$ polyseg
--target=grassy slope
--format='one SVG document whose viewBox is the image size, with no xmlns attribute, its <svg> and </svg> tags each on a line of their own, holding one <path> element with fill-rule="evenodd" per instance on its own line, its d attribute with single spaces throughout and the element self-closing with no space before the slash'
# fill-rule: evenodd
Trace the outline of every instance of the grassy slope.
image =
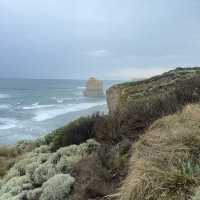
<svg viewBox="0 0 200 200">
<path fill-rule="evenodd" d="M 150 200 L 186 200 L 191 199 L 195 190 L 200 184 L 200 131 L 199 127 L 200 123 L 200 105 L 189 105 L 180 113 L 165 117 L 155 122 L 149 129 L 140 139 L 138 142 L 133 145 L 133 154 L 131 159 L 129 172 L 121 191 L 121 199 L 124 200 L 143 200 L 141 199 Z"/>
<path fill-rule="evenodd" d="M 150 97 L 163 93 L 173 92 L 173 91 L 177 90 L 177 87 L 186 81 L 191 79 L 195 79 L 195 77 L 199 77 L 200 75 L 200 68 L 196 67 L 198 68 L 178 68 L 154 77 L 140 81 L 132 82 L 128 82 L 114 86 L 115 87 L 119 87 L 121 91 L 121 96 L 119 102 L 120 107 L 125 107 L 127 103 L 131 103 L 143 100 Z"/>
</svg>

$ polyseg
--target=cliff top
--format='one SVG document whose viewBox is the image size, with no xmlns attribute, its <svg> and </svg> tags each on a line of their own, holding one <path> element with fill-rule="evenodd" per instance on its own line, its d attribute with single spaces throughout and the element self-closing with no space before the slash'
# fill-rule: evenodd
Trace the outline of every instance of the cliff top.
<svg viewBox="0 0 200 200">
<path fill-rule="evenodd" d="M 183 87 L 183 86 L 187 81 L 192 79 L 196 77 L 200 77 L 200 70 L 199 66 L 194 68 L 177 68 L 174 70 L 169 71 L 160 75 L 147 79 L 139 81 L 133 82 L 128 82 L 116 85 L 115 85 L 108 90 L 107 93 L 108 98 L 107 98 L 109 110 L 112 112 L 118 109 L 125 103 L 144 99 L 157 94 L 165 94 L 163 93 L 174 91 L 178 86 Z"/>
<path fill-rule="evenodd" d="M 154 76 L 148 79 L 141 80 L 137 81 L 133 81 L 127 82 L 120 84 L 119 84 L 115 86 L 122 87 L 126 87 L 139 85 L 153 83 L 165 82 L 174 81 L 178 79 L 184 79 L 190 77 L 194 75 L 196 75 L 196 73 L 200 74 L 200 67 L 184 68 L 183 68 L 180 67 L 173 70 L 171 70 L 160 75 Z"/>
</svg>

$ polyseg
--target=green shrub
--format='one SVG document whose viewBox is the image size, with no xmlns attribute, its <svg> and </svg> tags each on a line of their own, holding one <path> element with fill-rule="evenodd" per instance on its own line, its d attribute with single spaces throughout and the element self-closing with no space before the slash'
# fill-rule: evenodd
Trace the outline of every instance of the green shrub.
<svg viewBox="0 0 200 200">
<path fill-rule="evenodd" d="M 73 144 L 77 144 L 77 145 L 84 142 L 88 139 L 94 137 L 94 130 L 93 128 L 95 123 L 100 117 L 101 116 L 97 113 L 87 117 L 82 117 L 70 123 L 64 127 L 60 128 L 56 130 L 52 133 L 46 136 L 46 139 L 47 143 L 52 143 L 52 150 L 54 151 L 60 148 L 61 147 L 67 146 Z"/>
<path fill-rule="evenodd" d="M 193 200 L 200 200 L 200 188 L 198 187 L 195 191 L 195 193 L 192 199 Z"/>
</svg>

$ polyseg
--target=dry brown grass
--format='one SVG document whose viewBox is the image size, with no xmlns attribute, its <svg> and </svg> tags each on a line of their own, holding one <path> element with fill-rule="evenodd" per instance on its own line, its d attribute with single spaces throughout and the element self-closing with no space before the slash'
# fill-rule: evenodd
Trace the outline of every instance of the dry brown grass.
<svg viewBox="0 0 200 200">
<path fill-rule="evenodd" d="M 14 148 L 6 146 L 1 146 L 0 149 L 0 177 L 4 176 L 6 172 L 7 171 L 14 160 L 14 159 L 17 155 L 18 154 Z"/>
<path fill-rule="evenodd" d="M 200 186 L 200 105 L 188 105 L 181 113 L 175 114 L 161 119 L 155 122 L 133 147 L 133 153 L 130 165 L 129 175 L 127 177 L 121 189 L 121 200 L 189 200 L 193 194 L 196 187 Z"/>
<path fill-rule="evenodd" d="M 22 141 L 17 144 L 12 146 L 13 145 L 4 145 L 0 146 L 0 178 L 4 176 L 10 168 L 14 165 L 15 161 L 20 159 L 23 155 L 24 153 L 29 152 L 34 148 L 35 148 L 35 144 L 31 142 Z"/>
</svg>

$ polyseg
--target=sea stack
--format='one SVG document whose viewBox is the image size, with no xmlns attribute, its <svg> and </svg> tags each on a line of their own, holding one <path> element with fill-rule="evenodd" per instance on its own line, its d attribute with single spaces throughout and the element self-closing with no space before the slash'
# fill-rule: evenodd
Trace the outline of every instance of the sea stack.
<svg viewBox="0 0 200 200">
<path fill-rule="evenodd" d="M 84 92 L 84 95 L 88 97 L 102 97 L 104 96 L 103 87 L 103 82 L 93 77 L 91 77 L 86 83 L 86 88 Z"/>
</svg>

